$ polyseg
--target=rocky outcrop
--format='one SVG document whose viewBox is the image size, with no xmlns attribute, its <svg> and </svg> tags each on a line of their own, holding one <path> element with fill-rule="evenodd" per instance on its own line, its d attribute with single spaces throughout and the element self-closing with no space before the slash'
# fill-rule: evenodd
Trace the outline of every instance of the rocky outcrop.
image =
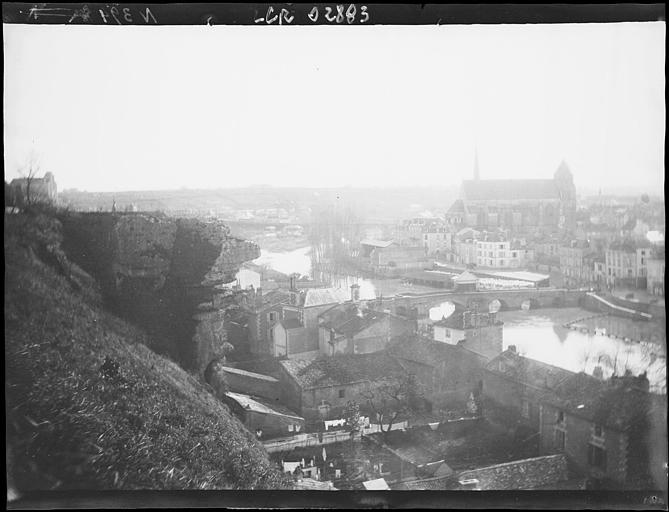
<svg viewBox="0 0 669 512">
<path fill-rule="evenodd" d="M 159 214 L 137 213 L 76 213 L 63 216 L 65 247 L 69 257 L 97 277 L 102 284 L 104 294 L 110 306 L 118 313 L 146 329 L 155 339 L 155 349 L 170 356 L 186 368 L 202 371 L 218 353 L 225 339 L 224 310 L 229 301 L 230 293 L 223 285 L 233 280 L 242 263 L 259 257 L 261 251 L 255 243 L 231 237 L 229 227 L 218 221 L 206 221 L 195 219 L 175 219 Z"/>
</svg>

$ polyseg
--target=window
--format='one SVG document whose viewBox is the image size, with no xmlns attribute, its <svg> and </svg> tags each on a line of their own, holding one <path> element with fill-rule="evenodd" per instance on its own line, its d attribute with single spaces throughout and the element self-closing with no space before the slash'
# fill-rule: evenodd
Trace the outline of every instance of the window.
<svg viewBox="0 0 669 512">
<path fill-rule="evenodd" d="M 606 452 L 603 448 L 590 444 L 588 447 L 588 463 L 592 466 L 604 470 L 606 469 Z"/>
<path fill-rule="evenodd" d="M 500 266 L 505 266 L 505 264 L 504 260 L 500 260 Z"/>
<path fill-rule="evenodd" d="M 598 424 L 595 424 L 593 428 L 593 433 L 595 437 L 602 437 L 603 435 L 603 430 L 602 425 Z"/>
<path fill-rule="evenodd" d="M 345 389 L 340 389 L 338 394 L 340 399 L 345 397 Z"/>
<path fill-rule="evenodd" d="M 450 337 L 451 336 L 451 332 L 450 329 L 446 328 L 445 331 L 445 335 L 446 337 Z"/>
<path fill-rule="evenodd" d="M 524 418 L 529 419 L 530 415 L 530 405 L 528 401 L 524 399 L 523 399 L 521 403 L 522 412 L 521 413 Z"/>
<path fill-rule="evenodd" d="M 512 252 L 512 256 L 513 258 L 517 258 L 517 252 L 513 251 L 515 252 Z"/>
<path fill-rule="evenodd" d="M 565 418 L 564 411 L 558 411 L 557 416 L 557 423 L 560 424 L 564 424 L 565 422 Z"/>
<path fill-rule="evenodd" d="M 501 244 L 497 247 L 500 249 L 504 249 L 504 245 L 502 244 Z"/>
<path fill-rule="evenodd" d="M 268 318 L 269 322 L 273 322 L 276 320 L 277 314 L 276 312 L 271 312 L 268 314 Z"/>
</svg>

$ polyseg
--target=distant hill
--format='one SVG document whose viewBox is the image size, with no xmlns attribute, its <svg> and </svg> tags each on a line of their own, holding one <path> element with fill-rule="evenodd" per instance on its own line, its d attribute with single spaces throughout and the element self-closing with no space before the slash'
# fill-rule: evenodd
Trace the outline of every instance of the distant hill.
<svg viewBox="0 0 669 512">
<path fill-rule="evenodd" d="M 192 189 L 114 192 L 87 192 L 70 190 L 64 191 L 59 195 L 61 202 L 75 209 L 94 210 L 100 208 L 109 211 L 114 203 L 119 210 L 133 205 L 141 211 L 156 211 L 196 209 L 200 211 L 253 210 L 268 208 L 281 208 L 291 211 L 299 217 L 307 218 L 309 209 L 335 204 L 352 209 L 364 220 L 370 222 L 395 222 L 400 219 L 414 217 L 427 210 L 443 214 L 458 196 L 459 186 L 442 186 L 434 184 L 430 186 L 375 188 L 341 187 L 337 188 L 308 188 L 260 186 L 224 189 Z"/>
<path fill-rule="evenodd" d="M 282 474 L 272 466 L 262 445 L 200 381 L 173 362 L 150 351 L 145 334 L 103 310 L 94 280 L 68 261 L 60 249 L 60 224 L 50 215 L 5 214 L 5 318 L 7 453 L 8 496 L 32 490 L 113 489 L 244 489 L 283 488 L 289 485 Z"/>
</svg>

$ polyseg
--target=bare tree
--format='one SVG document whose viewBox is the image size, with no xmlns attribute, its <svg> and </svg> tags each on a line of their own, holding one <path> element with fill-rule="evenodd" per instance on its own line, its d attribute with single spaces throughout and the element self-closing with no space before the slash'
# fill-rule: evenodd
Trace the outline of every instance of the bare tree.
<svg viewBox="0 0 669 512">
<path fill-rule="evenodd" d="M 366 400 L 375 417 L 376 421 L 384 435 L 391 431 L 393 424 L 403 418 L 408 419 L 413 412 L 417 411 L 420 407 L 421 398 L 417 383 L 414 375 L 406 373 L 400 375 L 386 378 L 376 386 L 361 394 Z M 387 428 L 382 427 L 386 424 Z"/>
<path fill-rule="evenodd" d="M 26 183 L 24 201 L 24 206 L 29 206 L 36 202 L 31 193 L 32 184 L 37 177 L 41 169 L 39 158 L 35 150 L 31 150 L 23 167 L 19 171 L 20 175 L 24 178 Z"/>
</svg>

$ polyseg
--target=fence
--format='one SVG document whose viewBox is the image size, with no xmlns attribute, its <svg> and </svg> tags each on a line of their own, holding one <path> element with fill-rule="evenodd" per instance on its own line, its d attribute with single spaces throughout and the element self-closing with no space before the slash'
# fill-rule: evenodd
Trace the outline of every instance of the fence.
<svg viewBox="0 0 669 512">
<path fill-rule="evenodd" d="M 351 434 L 346 431 L 333 431 L 335 432 L 312 433 L 306 433 L 287 438 L 274 439 L 263 443 L 266 450 L 270 453 L 285 451 L 289 451 L 300 447 L 319 446 L 337 443 L 351 440 Z M 382 429 L 378 424 L 371 424 L 354 435 L 354 439 L 359 439 L 363 436 L 378 432 Z M 404 429 L 408 427 L 408 422 L 404 421 L 392 425 L 391 430 Z M 383 428 L 387 428 L 386 424 Z"/>
</svg>

